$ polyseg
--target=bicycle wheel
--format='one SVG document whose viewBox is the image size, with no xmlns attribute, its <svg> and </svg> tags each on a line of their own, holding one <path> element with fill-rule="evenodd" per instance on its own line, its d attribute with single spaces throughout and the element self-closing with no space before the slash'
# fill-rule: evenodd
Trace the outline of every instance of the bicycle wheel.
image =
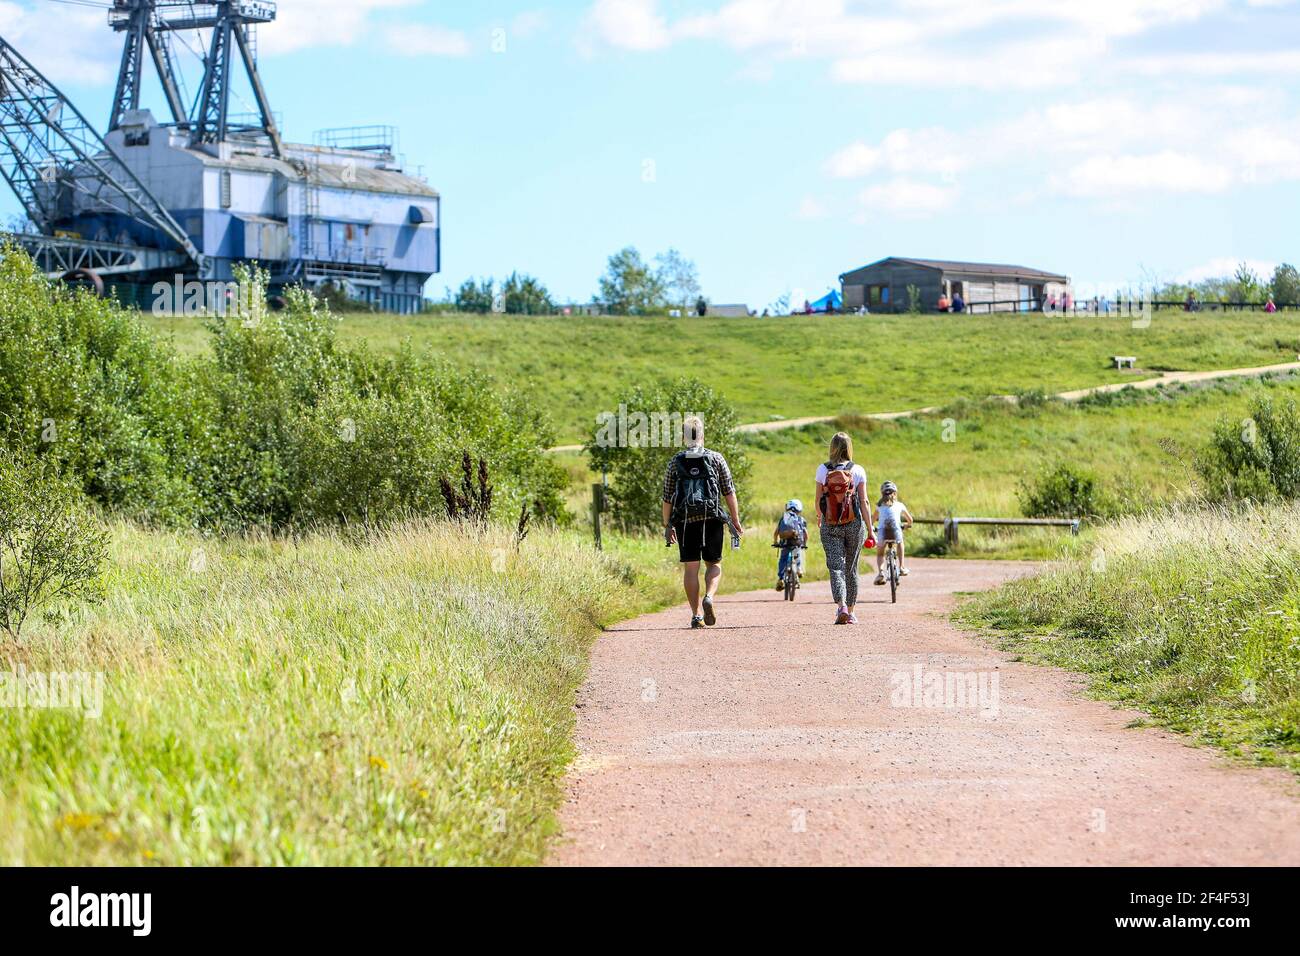
<svg viewBox="0 0 1300 956">
<path fill-rule="evenodd" d="M 897 597 L 897 589 L 899 581 L 899 577 L 894 555 L 894 551 L 891 549 L 888 554 L 888 572 L 890 591 L 891 603 L 896 603 Z"/>
<path fill-rule="evenodd" d="M 784 596 L 785 600 L 792 601 L 795 599 L 795 593 L 797 578 L 793 572 L 787 571 L 785 579 L 785 587 Z"/>
</svg>

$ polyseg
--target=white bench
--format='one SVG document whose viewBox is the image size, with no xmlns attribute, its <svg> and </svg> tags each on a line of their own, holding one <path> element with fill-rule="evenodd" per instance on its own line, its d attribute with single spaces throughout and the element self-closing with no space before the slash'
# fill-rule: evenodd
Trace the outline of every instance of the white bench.
<svg viewBox="0 0 1300 956">
<path fill-rule="evenodd" d="M 1116 369 L 1121 369 L 1127 366 L 1129 369 L 1135 369 L 1136 356 L 1121 356 L 1117 355 L 1112 357 L 1112 361 Z"/>
</svg>

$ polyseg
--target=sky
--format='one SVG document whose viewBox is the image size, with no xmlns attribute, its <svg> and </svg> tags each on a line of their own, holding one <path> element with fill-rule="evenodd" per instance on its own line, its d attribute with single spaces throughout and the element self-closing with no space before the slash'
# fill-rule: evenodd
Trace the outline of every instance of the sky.
<svg viewBox="0 0 1300 956">
<path fill-rule="evenodd" d="M 839 274 L 888 255 L 1012 263 L 1067 273 L 1081 293 L 1228 273 L 1242 260 L 1261 272 L 1300 256 L 1300 0 L 622 0 L 427 2 L 420 0 L 279 0 L 277 21 L 259 31 L 260 65 L 287 140 L 309 142 L 315 129 L 368 124 L 396 125 L 407 170 L 420 170 L 441 194 L 443 269 L 425 289 L 434 298 L 470 277 L 535 274 L 564 302 L 591 299 L 608 255 L 630 244 L 649 257 L 673 247 L 695 262 L 708 298 L 761 310 L 782 295 L 815 298 L 837 284 Z M 0 32 L 92 119 L 107 118 L 121 45 L 94 0 L 0 0 Z M 20 211 L 12 193 L 2 190 L 0 222 Z M 163 115 L 162 95 L 147 89 L 148 104 Z"/>
</svg>

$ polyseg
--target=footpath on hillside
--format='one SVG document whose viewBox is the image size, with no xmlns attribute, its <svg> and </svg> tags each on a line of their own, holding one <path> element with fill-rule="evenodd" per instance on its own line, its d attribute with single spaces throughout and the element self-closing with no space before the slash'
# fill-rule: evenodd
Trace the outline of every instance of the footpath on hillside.
<svg viewBox="0 0 1300 956">
<path fill-rule="evenodd" d="M 1268 375 L 1300 372 L 1300 361 L 1267 366 L 1198 371 L 1168 371 L 1157 377 L 1118 382 L 1055 393 L 1053 397 L 1065 401 L 1076 401 L 1091 395 L 1115 392 L 1128 388 L 1145 390 L 1180 383 L 1196 383 L 1234 377 L 1262 377 Z M 736 430 L 749 433 L 784 430 L 832 421 L 843 415 L 824 415 L 782 419 L 739 425 Z M 941 406 L 928 406 L 921 408 L 898 411 L 864 413 L 860 417 L 886 421 L 940 412 Z M 583 444 L 564 444 L 547 449 L 552 452 L 574 452 L 583 450 Z M 1018 399 L 1013 395 L 1000 395 L 991 397 L 1013 403 Z"/>
</svg>

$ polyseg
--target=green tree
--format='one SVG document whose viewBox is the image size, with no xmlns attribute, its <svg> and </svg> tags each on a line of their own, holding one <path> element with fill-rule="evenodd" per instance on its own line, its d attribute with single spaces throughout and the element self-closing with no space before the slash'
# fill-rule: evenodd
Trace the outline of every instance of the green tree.
<svg viewBox="0 0 1300 956">
<path fill-rule="evenodd" d="M 1213 500 L 1236 499 L 1264 500 L 1300 498 L 1300 414 L 1294 401 L 1275 404 L 1269 396 L 1261 395 L 1252 399 L 1249 417 L 1239 420 L 1223 418 L 1215 426 L 1210 441 L 1197 457 L 1196 468 L 1207 483 L 1206 495 Z"/>
<path fill-rule="evenodd" d="M 694 307 L 701 296 L 701 289 L 695 264 L 675 250 L 671 248 L 666 252 L 656 256 L 657 276 L 664 289 L 664 295 L 668 304 L 675 308 L 681 309 L 684 314 Z"/>
<path fill-rule="evenodd" d="M 0 448 L 0 626 L 16 641 L 32 610 L 56 602 L 96 598 L 99 594 L 99 570 L 107 554 L 107 536 L 85 508 L 83 496 L 73 483 L 58 477 L 50 462 Z"/>
<path fill-rule="evenodd" d="M 661 526 L 662 480 L 669 461 L 682 448 L 680 423 L 691 414 L 699 415 L 704 424 L 706 447 L 724 454 L 739 492 L 750 473 L 751 466 L 735 428 L 740 423 L 734 408 L 717 392 L 695 379 L 680 379 L 671 383 L 635 387 L 621 397 L 617 412 L 611 411 L 602 417 L 585 448 L 594 471 L 607 473 L 610 479 L 610 505 L 615 523 L 626 529 L 655 529 Z"/>
<path fill-rule="evenodd" d="M 1269 291 L 1278 305 L 1300 305 L 1300 270 L 1288 263 L 1282 263 L 1276 267 L 1269 285 Z"/>
<path fill-rule="evenodd" d="M 478 282 L 470 278 L 464 281 L 456 294 L 455 303 L 457 310 L 463 312 L 485 314 L 492 311 L 494 299 L 494 279 L 486 278 Z"/>
<path fill-rule="evenodd" d="M 645 263 L 640 254 L 634 247 L 628 246 L 608 258 L 606 273 L 599 280 L 599 297 L 611 314 L 620 315 L 643 315 L 662 311 L 665 303 L 665 289 L 661 277 Z"/>
<path fill-rule="evenodd" d="M 1265 286 L 1259 275 L 1247 264 L 1243 262 L 1238 265 L 1232 278 L 1227 284 L 1223 292 L 1224 300 L 1232 302 L 1255 303 L 1263 301 Z"/>
<path fill-rule="evenodd" d="M 512 272 L 502 287 L 504 310 L 507 314 L 518 314 L 533 315 L 550 314 L 555 311 L 555 307 L 547 289 L 540 281 L 533 277 Z"/>
</svg>

